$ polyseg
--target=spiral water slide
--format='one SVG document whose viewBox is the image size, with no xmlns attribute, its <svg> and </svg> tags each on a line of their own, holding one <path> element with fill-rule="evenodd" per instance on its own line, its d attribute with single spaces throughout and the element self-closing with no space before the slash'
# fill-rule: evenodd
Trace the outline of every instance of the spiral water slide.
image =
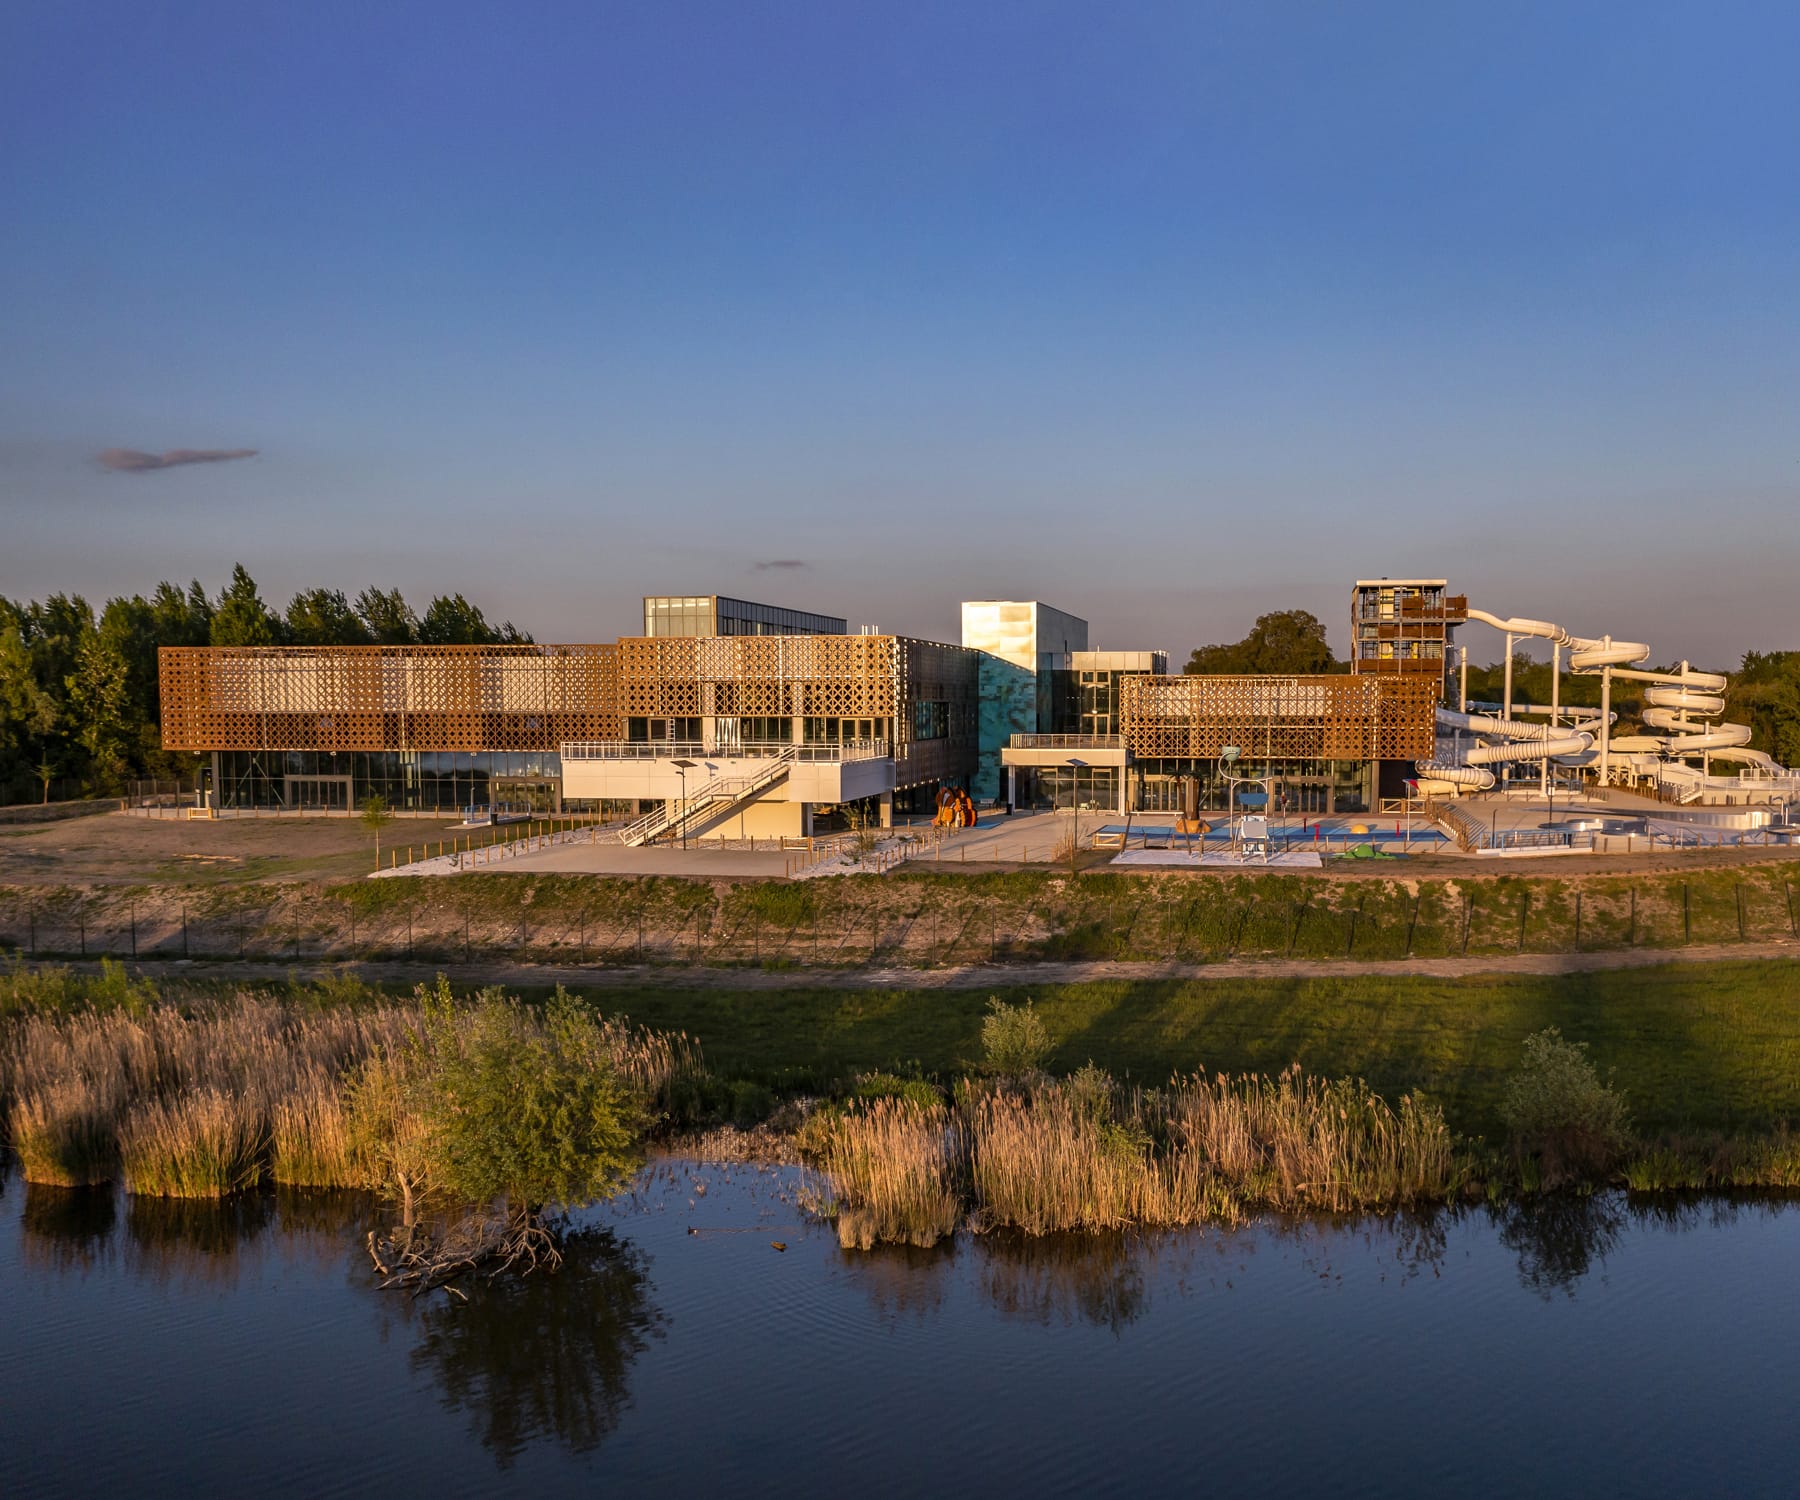
<svg viewBox="0 0 1800 1500">
<path fill-rule="evenodd" d="M 1450 760 L 1441 755 L 1416 764 L 1422 784 L 1439 783 L 1445 789 L 1487 789 L 1495 780 L 1487 766 L 1506 761 L 1556 759 L 1566 764 L 1586 764 L 1598 757 L 1601 778 L 1606 779 L 1613 754 L 1626 758 L 1634 770 L 1702 779 L 1701 771 L 1669 764 L 1687 755 L 1704 753 L 1759 765 L 1776 773 L 1782 769 L 1766 755 L 1746 748 L 1752 732 L 1747 725 L 1697 722 L 1718 717 L 1725 709 L 1723 675 L 1696 671 L 1685 662 L 1673 673 L 1644 671 L 1640 666 L 1651 654 L 1648 644 L 1576 636 L 1554 623 L 1518 617 L 1501 617 L 1470 607 L 1466 618 L 1487 624 L 1511 637 L 1542 638 L 1568 653 L 1569 670 L 1581 674 L 1603 674 L 1602 707 L 1597 715 L 1591 710 L 1554 710 L 1592 723 L 1593 731 L 1438 709 L 1439 725 L 1504 741 L 1475 747 Z M 1644 723 L 1664 734 L 1611 737 L 1611 682 L 1615 677 L 1646 683 Z M 1514 705 L 1514 712 L 1553 712 L 1526 705 Z"/>
<path fill-rule="evenodd" d="M 1483 714 L 1470 714 L 1439 707 L 1436 717 L 1440 726 L 1501 739 L 1506 743 L 1480 745 L 1462 752 L 1455 761 L 1439 756 L 1415 763 L 1421 786 L 1427 790 L 1487 790 L 1496 782 L 1490 766 L 1513 761 L 1587 757 L 1595 742 L 1592 732 Z"/>
</svg>

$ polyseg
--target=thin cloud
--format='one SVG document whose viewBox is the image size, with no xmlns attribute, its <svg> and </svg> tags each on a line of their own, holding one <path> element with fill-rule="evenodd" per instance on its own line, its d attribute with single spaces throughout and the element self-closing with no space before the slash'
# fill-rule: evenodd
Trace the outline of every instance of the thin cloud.
<svg viewBox="0 0 1800 1500">
<path fill-rule="evenodd" d="M 792 559 L 775 559 L 756 562 L 753 569 L 758 572 L 771 571 L 784 571 L 801 570 L 809 568 L 810 564 L 804 560 Z"/>
<path fill-rule="evenodd" d="M 109 471 L 130 473 L 151 471 L 186 465 L 216 463 L 257 457 L 258 450 L 248 449 L 222 450 L 176 449 L 157 454 L 122 448 L 111 448 L 97 455 L 100 464 Z"/>
</svg>

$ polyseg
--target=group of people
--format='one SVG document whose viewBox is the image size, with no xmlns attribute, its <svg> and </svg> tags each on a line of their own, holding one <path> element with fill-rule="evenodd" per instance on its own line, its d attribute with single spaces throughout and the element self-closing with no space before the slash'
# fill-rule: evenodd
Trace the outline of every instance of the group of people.
<svg viewBox="0 0 1800 1500">
<path fill-rule="evenodd" d="M 945 786 L 939 790 L 934 826 L 954 828 L 961 827 L 974 827 L 978 821 L 974 802 L 967 792 L 960 788 Z"/>
</svg>

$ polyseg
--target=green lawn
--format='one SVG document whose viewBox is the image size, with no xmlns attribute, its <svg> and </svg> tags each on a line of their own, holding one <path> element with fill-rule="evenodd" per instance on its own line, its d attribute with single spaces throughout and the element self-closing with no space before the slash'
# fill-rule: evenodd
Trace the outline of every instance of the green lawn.
<svg viewBox="0 0 1800 1500">
<path fill-rule="evenodd" d="M 1526 1035 L 1551 1024 L 1592 1047 L 1593 1060 L 1629 1093 L 1636 1124 L 1644 1132 L 1697 1127 L 1753 1131 L 1787 1118 L 1800 1123 L 1800 964 L 1771 961 L 1694 965 L 1549 977 L 1503 976 L 1458 980 L 1387 976 L 1218 982 L 1109 982 L 998 991 L 1009 1002 L 1032 997 L 1060 1045 L 1056 1066 L 1072 1068 L 1090 1059 L 1117 1073 L 1152 1084 L 1179 1070 L 1274 1070 L 1296 1061 L 1312 1072 L 1361 1075 L 1389 1096 L 1420 1087 L 1443 1102 L 1452 1125 L 1468 1133 L 1496 1134 L 1499 1097 Z M 595 992 L 594 1003 L 654 1027 L 682 1029 L 697 1037 L 715 1071 L 787 1085 L 823 1085 L 859 1070 L 914 1066 L 945 1076 L 976 1056 L 986 990 L 687 990 L 658 988 L 622 1001 L 617 990 Z"/>
</svg>

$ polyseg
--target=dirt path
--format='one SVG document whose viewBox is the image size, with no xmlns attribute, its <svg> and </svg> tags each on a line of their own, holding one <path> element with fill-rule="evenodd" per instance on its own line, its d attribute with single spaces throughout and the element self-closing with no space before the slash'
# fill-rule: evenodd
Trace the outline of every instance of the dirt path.
<svg viewBox="0 0 1800 1500">
<path fill-rule="evenodd" d="M 152 976 L 265 981 L 354 972 L 370 982 L 413 983 L 446 971 L 457 983 L 544 987 L 558 983 L 585 989 L 714 988 L 753 991 L 787 989 L 959 989 L 1101 982 L 1203 981 L 1364 976 L 1470 977 L 1488 975 L 1553 975 L 1689 964 L 1800 959 L 1800 941 L 1780 940 L 1774 942 L 1558 953 L 1378 961 L 1237 959 L 1208 963 L 1088 961 L 969 965 L 923 968 L 890 966 L 767 970 L 747 967 L 558 965 L 486 961 L 467 963 L 372 962 L 345 964 L 173 961 L 132 966 Z M 1800 1000 L 1800 965 L 1793 970 L 1794 996 Z M 76 963 L 70 967 L 93 972 L 99 965 Z"/>
</svg>

